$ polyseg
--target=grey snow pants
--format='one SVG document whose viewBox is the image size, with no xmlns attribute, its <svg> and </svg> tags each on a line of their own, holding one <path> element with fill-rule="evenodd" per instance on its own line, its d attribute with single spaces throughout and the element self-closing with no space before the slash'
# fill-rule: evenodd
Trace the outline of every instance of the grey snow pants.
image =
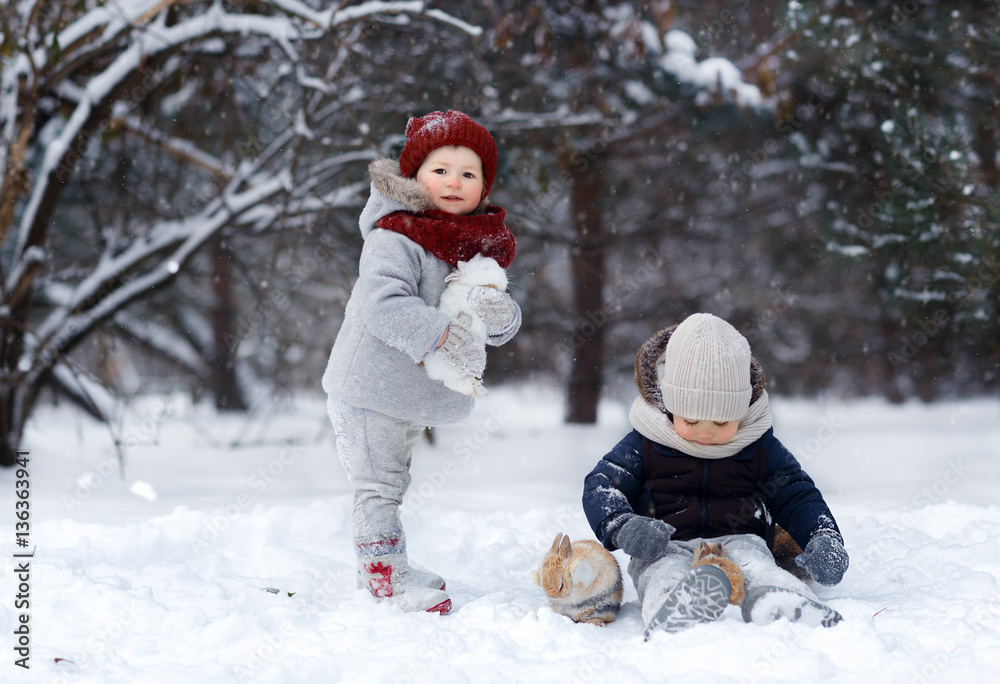
<svg viewBox="0 0 1000 684">
<path fill-rule="evenodd" d="M 694 551 L 701 541 L 722 542 L 729 558 L 742 569 L 748 594 L 755 587 L 768 585 L 789 589 L 812 599 L 817 599 L 812 591 L 799 579 L 776 565 L 771 552 L 762 538 L 752 534 L 724 536 L 705 540 L 671 541 L 666 555 L 654 561 L 631 559 L 627 569 L 637 591 L 641 605 L 643 622 L 647 625 L 663 600 L 663 596 L 675 586 L 691 567 Z"/>
<path fill-rule="evenodd" d="M 352 523 L 355 546 L 359 557 L 383 555 L 384 553 L 405 554 L 405 538 L 400 523 L 399 508 L 411 480 L 409 472 L 413 451 L 425 427 L 394 418 L 373 410 L 357 408 L 331 398 L 328 401 L 328 411 L 335 430 L 338 453 L 354 491 L 354 501 Z"/>
</svg>

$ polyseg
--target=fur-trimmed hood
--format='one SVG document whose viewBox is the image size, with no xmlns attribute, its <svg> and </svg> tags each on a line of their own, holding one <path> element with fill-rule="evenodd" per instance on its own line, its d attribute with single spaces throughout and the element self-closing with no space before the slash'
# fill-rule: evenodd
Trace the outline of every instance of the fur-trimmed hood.
<svg viewBox="0 0 1000 684">
<path fill-rule="evenodd" d="M 672 418 L 664 405 L 660 385 L 664 366 L 663 355 L 670 338 L 678 324 L 674 324 L 657 332 L 641 346 L 636 356 L 634 371 L 634 379 L 641 395 L 646 402 L 661 412 Z M 751 358 L 750 376 L 752 391 L 750 405 L 754 404 L 761 396 L 765 388 L 765 376 L 756 358 Z"/>
<path fill-rule="evenodd" d="M 387 215 L 399 211 L 406 211 L 417 213 L 435 209 L 433 199 L 425 187 L 415 179 L 402 176 L 398 161 L 387 158 L 379 158 L 369 164 L 368 170 L 371 180 L 371 194 L 368 202 L 360 217 L 361 236 L 366 237 L 376 226 L 377 221 Z M 480 203 L 477 208 L 467 215 L 472 216 L 485 214 L 490 200 L 487 196 Z"/>
<path fill-rule="evenodd" d="M 373 187 L 377 191 L 387 199 L 403 204 L 410 211 L 417 212 L 435 208 L 431 195 L 423 185 L 413 178 L 402 177 L 399 162 L 388 158 L 381 158 L 371 162 L 368 168 Z"/>
</svg>

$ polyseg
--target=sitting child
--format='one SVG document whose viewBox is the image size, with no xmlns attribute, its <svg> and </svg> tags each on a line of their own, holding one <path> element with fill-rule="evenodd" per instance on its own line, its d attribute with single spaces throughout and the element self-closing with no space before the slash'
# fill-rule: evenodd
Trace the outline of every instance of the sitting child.
<svg viewBox="0 0 1000 684">
<path fill-rule="evenodd" d="M 694 551 L 701 541 L 721 542 L 729 558 L 741 568 L 747 585 L 742 610 L 744 621 L 762 624 L 781 618 L 831 626 L 842 618 L 837 612 L 821 603 L 804 583 L 776 565 L 770 551 L 776 522 L 805 550 L 795 561 L 818 584 L 833 586 L 842 579 L 849 561 L 838 526 L 818 489 L 788 450 L 774 436 L 763 374 L 745 339 L 732 325 L 710 314 L 695 314 L 673 327 L 662 330 L 644 344 L 636 357 L 635 376 L 640 392 L 629 412 L 633 430 L 606 455 L 586 478 L 582 505 L 597 537 L 609 550 L 620 548 L 632 557 L 627 570 L 639 594 L 647 637 L 651 630 L 677 631 L 718 618 L 730 600 L 730 584 L 724 573 L 709 564 L 692 568 Z"/>
</svg>

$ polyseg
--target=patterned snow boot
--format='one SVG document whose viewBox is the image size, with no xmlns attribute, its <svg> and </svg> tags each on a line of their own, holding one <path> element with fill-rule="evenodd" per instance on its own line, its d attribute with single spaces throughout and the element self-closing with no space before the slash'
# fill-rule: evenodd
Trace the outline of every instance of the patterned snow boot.
<svg viewBox="0 0 1000 684">
<path fill-rule="evenodd" d="M 375 541 L 356 543 L 358 562 L 358 583 L 377 598 L 383 599 L 407 612 L 431 612 L 444 615 L 450 612 L 452 604 L 448 594 L 443 590 L 444 580 L 432 573 L 412 570 L 407 564 L 405 550 L 398 548 L 402 545 L 398 538 L 386 538 Z"/>
<path fill-rule="evenodd" d="M 444 591 L 446 588 L 446 583 L 444 579 L 435 573 L 415 568 L 411 565 L 407 565 L 407 571 L 410 576 L 417 585 L 425 587 Z M 361 577 L 360 570 L 357 577 L 357 588 L 360 589 L 366 586 Z"/>
<path fill-rule="evenodd" d="M 444 579 L 435 573 L 421 569 L 415 568 L 413 565 L 407 564 L 407 572 L 412 577 L 414 582 L 420 586 L 444 591 L 447 587 Z"/>
<path fill-rule="evenodd" d="M 647 641 L 652 632 L 658 629 L 670 632 L 679 632 L 700 623 L 714 621 L 720 617 L 728 604 L 731 591 L 731 584 L 725 573 L 715 566 L 703 565 L 694 568 L 687 572 L 674 588 L 666 594 L 663 602 L 651 619 L 645 630 L 644 637 Z"/>
<path fill-rule="evenodd" d="M 786 618 L 793 622 L 799 622 L 812 626 L 832 627 L 843 619 L 837 611 L 793 590 L 772 586 L 760 586 L 749 592 L 742 606 L 742 614 L 745 622 L 761 625 L 769 624 L 781 618 Z"/>
</svg>

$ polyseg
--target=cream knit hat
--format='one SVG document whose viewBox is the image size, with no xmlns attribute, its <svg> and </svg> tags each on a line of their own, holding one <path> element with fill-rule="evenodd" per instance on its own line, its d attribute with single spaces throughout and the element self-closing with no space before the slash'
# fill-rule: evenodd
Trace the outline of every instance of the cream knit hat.
<svg viewBox="0 0 1000 684">
<path fill-rule="evenodd" d="M 752 393 L 750 368 L 752 359 L 749 343 L 731 324 L 711 314 L 699 313 L 687 318 L 674 330 L 666 346 L 663 357 L 664 364 L 660 384 L 664 406 L 673 415 L 693 420 L 731 421 L 743 419 L 747 414 Z"/>
</svg>

